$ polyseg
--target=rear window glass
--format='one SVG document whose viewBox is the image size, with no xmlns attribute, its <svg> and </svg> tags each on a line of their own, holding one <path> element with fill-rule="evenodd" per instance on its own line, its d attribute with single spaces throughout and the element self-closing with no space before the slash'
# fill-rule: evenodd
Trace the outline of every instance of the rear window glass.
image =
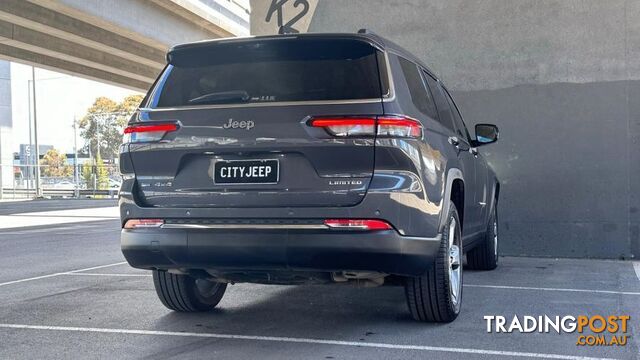
<svg viewBox="0 0 640 360">
<path fill-rule="evenodd" d="M 159 83 L 151 107 L 163 107 L 291 101 L 347 100 L 381 98 L 381 86 L 377 63 L 377 50 L 368 43 L 351 39 L 280 39 L 223 43 L 176 50 L 169 55 L 170 64 Z"/>
</svg>

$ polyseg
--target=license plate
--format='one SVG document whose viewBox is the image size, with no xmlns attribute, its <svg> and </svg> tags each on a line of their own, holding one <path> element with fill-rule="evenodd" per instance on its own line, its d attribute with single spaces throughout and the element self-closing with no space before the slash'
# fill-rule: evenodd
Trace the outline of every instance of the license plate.
<svg viewBox="0 0 640 360">
<path fill-rule="evenodd" d="M 214 184 L 276 184 L 279 180 L 279 160 L 233 160 L 231 161 L 217 161 L 214 165 Z"/>
</svg>

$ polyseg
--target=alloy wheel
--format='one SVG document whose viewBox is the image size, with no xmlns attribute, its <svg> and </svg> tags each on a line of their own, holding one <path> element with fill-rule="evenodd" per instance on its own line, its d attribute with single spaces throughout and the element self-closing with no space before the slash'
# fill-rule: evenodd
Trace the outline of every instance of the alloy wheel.
<svg viewBox="0 0 640 360">
<path fill-rule="evenodd" d="M 450 222 L 448 231 L 449 249 L 449 266 L 448 273 L 450 288 L 450 295 L 452 303 L 456 308 L 459 307 L 462 284 L 461 274 L 462 270 L 461 257 L 461 251 L 457 234 L 457 222 L 455 218 L 452 218 Z"/>
</svg>

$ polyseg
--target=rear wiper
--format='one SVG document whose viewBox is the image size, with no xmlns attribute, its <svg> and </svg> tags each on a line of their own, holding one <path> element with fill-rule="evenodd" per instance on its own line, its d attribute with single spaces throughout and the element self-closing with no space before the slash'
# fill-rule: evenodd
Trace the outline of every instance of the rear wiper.
<svg viewBox="0 0 640 360">
<path fill-rule="evenodd" d="M 232 91 L 228 91 L 214 92 L 202 95 L 189 100 L 188 102 L 191 104 L 212 103 L 231 102 L 246 102 L 250 100 L 250 96 L 246 91 L 242 90 L 236 90 Z"/>
</svg>

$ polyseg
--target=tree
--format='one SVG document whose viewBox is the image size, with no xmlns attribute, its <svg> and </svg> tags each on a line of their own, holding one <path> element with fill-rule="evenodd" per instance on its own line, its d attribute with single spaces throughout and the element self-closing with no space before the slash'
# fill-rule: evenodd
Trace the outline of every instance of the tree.
<svg viewBox="0 0 640 360">
<path fill-rule="evenodd" d="M 86 189 L 108 189 L 109 185 L 109 174 L 108 170 L 100 156 L 96 156 L 98 157 L 93 161 L 85 162 L 82 166 L 81 174 L 82 178 L 86 185 Z"/>
<path fill-rule="evenodd" d="M 97 155 L 96 160 L 96 169 L 97 185 L 97 189 L 108 189 L 109 183 L 108 171 L 104 164 L 101 157 Z"/>
<path fill-rule="evenodd" d="M 82 166 L 81 175 L 87 189 L 93 189 L 94 185 L 94 180 L 93 167 L 91 162 L 85 162 Z"/>
<path fill-rule="evenodd" d="M 118 103 L 106 97 L 98 97 L 79 122 L 80 134 L 85 141 L 85 146 L 84 150 L 91 153 L 94 157 L 99 154 L 102 158 L 111 160 L 117 157 L 118 152 L 118 148 L 122 141 L 122 130 L 128 121 L 131 115 L 141 102 L 143 97 L 140 95 L 132 95 L 124 98 L 122 102 Z"/>
<path fill-rule="evenodd" d="M 125 120 L 128 121 L 129 117 L 138 107 L 142 101 L 143 97 L 142 95 L 131 95 L 124 98 L 118 105 L 118 111 L 125 113 L 127 115 Z"/>
<path fill-rule="evenodd" d="M 41 167 L 42 165 L 42 175 L 46 177 L 69 177 L 73 175 L 73 170 L 72 166 L 68 165 L 67 162 L 66 155 L 62 153 L 55 149 L 49 149 L 40 162 Z"/>
</svg>

